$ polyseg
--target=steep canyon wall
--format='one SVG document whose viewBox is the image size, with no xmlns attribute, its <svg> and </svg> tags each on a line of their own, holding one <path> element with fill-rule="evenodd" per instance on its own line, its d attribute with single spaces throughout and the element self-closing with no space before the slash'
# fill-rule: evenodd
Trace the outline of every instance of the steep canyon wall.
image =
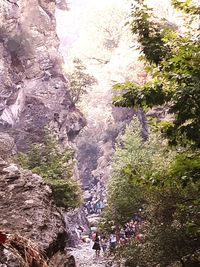
<svg viewBox="0 0 200 267">
<path fill-rule="evenodd" d="M 69 144 L 70 140 L 76 136 L 86 123 L 85 119 L 80 111 L 75 107 L 70 98 L 68 90 L 68 83 L 62 72 L 62 59 L 58 51 L 59 42 L 56 32 L 55 10 L 56 6 L 56 0 L 0 0 L 0 150 L 1 154 L 0 171 L 0 210 L 2 217 L 0 224 L 0 228 L 9 233 L 17 232 L 35 240 L 46 253 L 50 257 L 65 247 L 68 237 L 64 220 L 62 215 L 57 209 L 51 198 L 51 190 L 42 180 L 42 178 L 7 162 L 16 151 L 27 151 L 32 143 L 41 142 L 44 132 L 44 128 L 48 127 L 55 133 L 60 144 L 64 147 Z M 12 258 L 7 251 L 3 262 L 0 261 L 0 266 L 18 266 L 16 262 L 12 263 Z M 68 7 L 64 1 L 57 1 L 58 7 L 63 9 Z M 51 266 L 63 266 L 55 263 Z M 0 250 L 2 260 L 2 250 Z M 55 257 L 54 262 L 58 262 Z"/>
<path fill-rule="evenodd" d="M 52 128 L 63 143 L 67 143 L 68 135 L 72 136 L 80 131 L 81 128 L 85 125 L 85 121 L 82 115 L 75 107 L 70 100 L 67 82 L 62 72 L 62 60 L 58 52 L 59 41 L 56 34 L 54 13 L 56 5 L 55 1 L 43 0 L 32 0 L 34 1 L 23 0 L 13 1 L 1 0 L 0 13 L 0 81 L 1 85 L 0 118 L 0 128 L 1 132 L 8 133 L 14 140 L 17 150 L 26 150 L 31 143 L 40 141 L 43 134 L 44 125 Z"/>
</svg>

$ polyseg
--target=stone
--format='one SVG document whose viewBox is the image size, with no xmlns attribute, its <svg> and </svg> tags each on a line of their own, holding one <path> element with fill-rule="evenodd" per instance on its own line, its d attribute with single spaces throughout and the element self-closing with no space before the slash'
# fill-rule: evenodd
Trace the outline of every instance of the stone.
<svg viewBox="0 0 200 267">
<path fill-rule="evenodd" d="M 68 10 L 68 5 L 66 1 L 67 0 L 56 0 L 56 7 L 59 9 L 64 10 Z"/>
<path fill-rule="evenodd" d="M 52 267 L 56 266 L 63 267 L 76 267 L 75 259 L 74 256 L 70 255 L 69 255 L 65 252 L 60 253 L 59 251 L 54 257 L 53 256 L 50 262 L 49 261 L 49 266 Z"/>
<path fill-rule="evenodd" d="M 90 230 L 89 221 L 87 220 L 85 212 L 83 208 L 79 208 L 72 210 L 69 212 L 65 212 L 64 214 L 64 218 L 67 228 L 68 235 L 69 237 L 68 242 L 68 246 L 74 247 L 79 245 L 80 241 L 80 240 L 77 233 L 77 229 L 81 226 L 84 230 L 84 234 L 90 234 Z"/>
<path fill-rule="evenodd" d="M 34 200 L 32 199 L 28 199 L 30 200 L 26 200 L 25 203 L 28 204 L 33 204 L 34 202 Z"/>
<path fill-rule="evenodd" d="M 7 166 L 9 167 L 3 168 L 3 172 L 8 173 L 10 175 L 19 175 L 19 169 L 16 164 L 10 164 L 12 165 Z"/>
<path fill-rule="evenodd" d="M 17 179 L 9 180 L 5 179 L 4 175 L 0 175 L 0 213 L 1 215 L 0 228 L 9 233 L 19 233 L 23 236 L 25 236 L 35 241 L 42 250 L 50 257 L 59 251 L 64 249 L 66 245 L 68 237 L 66 232 L 66 228 L 62 213 L 57 209 L 52 200 L 51 190 L 46 190 L 48 186 L 44 183 L 40 177 L 20 168 L 16 168 L 15 165 L 7 163 L 7 167 L 6 170 L 16 170 L 20 173 Z M 25 185 L 32 183 L 32 187 L 28 187 Z M 2 173 L 2 167 L 0 164 L 0 173 Z M 0 263 L 4 264 L 1 260 Z M 12 266 L 11 264 L 7 266 Z"/>
</svg>

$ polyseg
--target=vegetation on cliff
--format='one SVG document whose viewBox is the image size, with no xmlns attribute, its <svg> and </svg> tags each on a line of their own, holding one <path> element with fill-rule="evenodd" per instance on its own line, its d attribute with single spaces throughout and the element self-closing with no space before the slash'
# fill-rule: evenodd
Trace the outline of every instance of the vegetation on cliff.
<svg viewBox="0 0 200 267">
<path fill-rule="evenodd" d="M 132 32 L 138 35 L 139 47 L 142 53 L 141 59 L 144 63 L 150 80 L 141 87 L 129 81 L 122 84 L 118 83 L 114 87 L 116 94 L 114 98 L 114 104 L 119 106 L 149 109 L 158 105 L 166 104 L 173 118 L 163 123 L 158 122 L 156 127 L 151 127 L 148 140 L 142 139 L 137 121 L 133 122 L 127 129 L 124 135 L 119 139 L 112 165 L 112 173 L 108 191 L 108 206 L 105 211 L 103 221 L 106 229 L 112 221 L 116 225 L 121 226 L 132 218 L 134 213 L 142 208 L 143 224 L 143 241 L 132 239 L 128 245 L 120 248 L 119 255 L 126 259 L 126 266 L 160 267 L 173 266 L 199 266 L 200 258 L 200 229 L 199 218 L 200 210 L 199 206 L 200 200 L 200 153 L 199 149 L 200 123 L 199 119 L 200 101 L 200 77 L 199 66 L 200 60 L 199 29 L 198 21 L 199 7 L 188 8 L 192 1 L 173 1 L 174 5 L 180 9 L 186 11 L 184 31 L 177 31 L 166 21 L 160 21 L 153 16 L 153 10 L 144 4 L 144 0 L 138 0 L 136 5 L 132 9 L 132 20 L 131 24 Z"/>
<path fill-rule="evenodd" d="M 185 22 L 184 29 L 179 31 L 174 30 L 175 26 L 173 28 L 168 21 L 160 21 L 153 16 L 153 11 L 141 1 L 136 1 L 137 5 L 133 6 L 132 13 L 133 19 L 131 23 L 132 32 L 138 36 L 139 46 L 142 53 L 141 60 L 144 61 L 146 71 L 151 78 L 142 86 L 129 82 L 113 85 L 116 92 L 114 99 L 114 105 L 136 107 L 141 106 L 147 109 L 157 105 L 165 104 L 169 106 L 169 113 L 174 116 L 174 120 L 168 122 L 166 127 L 163 130 L 169 139 L 171 144 L 175 145 L 180 142 L 183 145 L 190 144 L 199 147 L 200 143 L 199 134 L 200 136 L 200 123 L 199 119 L 200 101 L 200 71 L 199 66 L 200 62 L 199 23 L 199 6 L 195 9 L 197 14 L 190 15 L 186 14 L 184 18 Z M 178 5 L 179 1 L 172 1 L 181 8 L 182 6 Z M 185 1 L 185 5 L 192 1 Z M 194 5 L 192 11 L 194 12 Z"/>
<path fill-rule="evenodd" d="M 112 169 L 112 175 L 108 189 L 108 205 L 104 214 L 104 227 L 108 229 L 111 221 L 116 225 L 122 226 L 133 217 L 133 214 L 137 212 L 141 207 L 144 221 L 142 230 L 144 237 L 142 244 L 134 239 L 126 247 L 119 249 L 119 254 L 127 259 L 128 266 L 167 266 L 175 262 L 187 262 L 192 260 L 196 261 L 199 256 L 200 227 L 199 220 L 199 199 L 200 177 L 199 167 L 200 161 L 200 155 L 198 151 L 187 150 L 180 147 L 176 149 L 169 149 L 166 140 L 161 139 L 161 134 L 157 132 L 150 132 L 148 141 L 144 141 L 141 137 L 138 120 L 131 122 L 124 135 L 119 140 L 113 160 Z"/>
<path fill-rule="evenodd" d="M 76 104 L 81 99 L 82 95 L 87 94 L 88 91 L 87 90 L 97 82 L 95 78 L 91 75 L 86 72 L 86 68 L 83 64 L 81 60 L 77 58 L 76 58 L 73 60 L 74 66 L 73 72 L 67 74 L 68 79 L 70 84 L 70 95 L 73 103 Z"/>
<path fill-rule="evenodd" d="M 39 144 L 33 144 L 31 148 L 27 153 L 28 154 L 20 153 L 18 156 L 18 160 L 23 167 L 32 170 L 32 172 L 37 174 L 41 176 L 47 184 L 51 187 L 54 200 L 57 206 L 67 208 L 74 208 L 80 205 L 81 201 L 81 191 L 80 186 L 77 181 L 73 178 L 74 163 L 74 151 L 70 148 L 66 148 L 65 150 L 61 151 L 56 140 L 48 131 L 44 138 L 43 143 Z"/>
</svg>

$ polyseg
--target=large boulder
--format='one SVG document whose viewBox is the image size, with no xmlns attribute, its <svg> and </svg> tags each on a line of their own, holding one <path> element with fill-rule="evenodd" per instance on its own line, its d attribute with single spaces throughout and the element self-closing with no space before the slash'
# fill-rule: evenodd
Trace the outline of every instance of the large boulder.
<svg viewBox="0 0 200 267">
<path fill-rule="evenodd" d="M 0 215 L 1 213 L 0 228 L 5 232 L 11 234 L 17 233 L 22 236 L 29 238 L 36 243 L 41 250 L 50 258 L 59 251 L 63 251 L 66 245 L 68 237 L 66 231 L 66 227 L 61 212 L 56 207 L 51 198 L 51 190 L 43 181 L 41 177 L 27 170 L 20 169 L 19 167 L 14 164 L 9 164 L 2 160 L 0 160 Z"/>
</svg>

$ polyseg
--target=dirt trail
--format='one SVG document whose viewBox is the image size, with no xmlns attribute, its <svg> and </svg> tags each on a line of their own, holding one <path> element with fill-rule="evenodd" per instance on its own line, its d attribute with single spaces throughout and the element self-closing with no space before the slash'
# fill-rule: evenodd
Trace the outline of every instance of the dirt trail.
<svg viewBox="0 0 200 267">
<path fill-rule="evenodd" d="M 92 248 L 93 244 L 92 240 L 90 243 L 81 243 L 79 247 L 77 248 L 71 248 L 70 250 L 70 254 L 72 254 L 75 258 L 77 267 L 110 267 L 110 266 L 114 267 L 118 266 L 112 264 L 112 259 L 108 259 L 104 257 L 103 258 L 102 252 L 101 250 L 100 257 L 97 258 L 95 255 L 95 251 Z"/>
</svg>

